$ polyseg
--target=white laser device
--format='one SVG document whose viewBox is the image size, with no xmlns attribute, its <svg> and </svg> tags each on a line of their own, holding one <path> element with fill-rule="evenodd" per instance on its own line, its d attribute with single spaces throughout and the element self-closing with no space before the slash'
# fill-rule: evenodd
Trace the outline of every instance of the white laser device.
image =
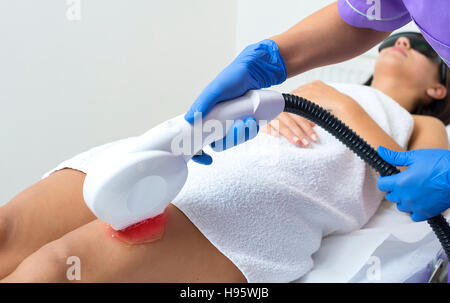
<svg viewBox="0 0 450 303">
<path fill-rule="evenodd" d="M 132 143 L 104 157 L 89 168 L 83 186 L 83 193 L 86 204 L 99 219 L 111 225 L 114 229 L 119 230 L 162 213 L 168 204 L 173 200 L 183 187 L 188 175 L 187 162 L 205 146 L 223 138 L 232 125 L 232 121 L 243 119 L 250 116 L 255 118 L 258 124 L 268 123 L 283 111 L 285 102 L 281 93 L 268 90 L 253 90 L 238 98 L 217 104 L 201 121 L 201 126 L 197 123 L 190 124 L 181 115 L 156 126 L 135 139 Z"/>
</svg>

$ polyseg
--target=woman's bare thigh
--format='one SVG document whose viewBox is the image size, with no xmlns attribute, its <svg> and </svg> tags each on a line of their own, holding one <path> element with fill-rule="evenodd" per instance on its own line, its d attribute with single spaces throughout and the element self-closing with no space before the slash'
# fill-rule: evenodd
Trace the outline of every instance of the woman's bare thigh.
<svg viewBox="0 0 450 303">
<path fill-rule="evenodd" d="M 0 239 L 0 278 L 12 270 L 26 257 L 47 243 L 59 238 L 71 231 L 95 219 L 95 217 L 87 207 L 84 202 L 82 191 L 85 173 L 70 169 L 63 169 L 38 182 L 24 190 L 13 198 L 10 202 L 0 208 L 0 222 L 2 235 Z"/>
<path fill-rule="evenodd" d="M 167 221 L 163 237 L 155 242 L 136 245 L 128 245 L 110 236 L 106 231 L 106 225 L 100 221 L 96 220 L 69 233 L 62 238 L 48 244 L 26 259 L 5 281 L 9 282 L 24 281 L 55 281 L 62 282 L 67 281 L 67 257 L 76 256 L 80 261 L 81 282 L 246 282 L 245 278 L 236 266 L 213 246 L 179 209 L 170 203 L 167 209 Z"/>
</svg>

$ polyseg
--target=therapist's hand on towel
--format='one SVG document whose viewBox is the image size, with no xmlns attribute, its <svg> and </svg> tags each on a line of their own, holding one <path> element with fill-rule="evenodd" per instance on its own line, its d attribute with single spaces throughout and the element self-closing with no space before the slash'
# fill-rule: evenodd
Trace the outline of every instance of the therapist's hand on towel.
<svg viewBox="0 0 450 303">
<path fill-rule="evenodd" d="M 249 90 L 265 88 L 284 82 L 286 78 L 286 70 L 285 63 L 279 52 L 277 44 L 269 38 L 262 41 L 248 46 L 236 57 L 234 61 L 221 72 L 202 92 L 185 115 L 185 119 L 190 123 L 194 123 L 196 117 L 206 116 L 216 103 L 239 97 Z M 218 151 L 223 150 L 243 142 L 256 136 L 258 129 L 255 123 L 255 120 L 251 118 L 236 123 L 227 135 L 236 134 L 236 138 L 225 138 L 212 144 L 213 149 Z M 201 155 L 194 156 L 193 160 L 202 164 L 209 164 L 213 161 L 210 156 L 203 152 Z"/>
<path fill-rule="evenodd" d="M 380 156 L 386 161 L 393 165 L 400 166 L 409 166 L 409 168 L 398 174 L 384 177 L 379 177 L 378 184 L 378 188 L 382 191 L 387 192 L 386 199 L 397 204 L 398 210 L 409 213 L 414 221 L 421 221 L 429 219 L 443 212 L 450 207 L 450 151 L 443 149 L 421 149 L 404 152 L 397 152 L 380 146 L 377 151 Z"/>
</svg>

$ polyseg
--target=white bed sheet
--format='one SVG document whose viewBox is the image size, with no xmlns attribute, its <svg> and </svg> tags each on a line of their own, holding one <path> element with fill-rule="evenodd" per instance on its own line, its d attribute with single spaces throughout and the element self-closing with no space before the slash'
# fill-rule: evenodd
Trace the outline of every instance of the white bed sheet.
<svg viewBox="0 0 450 303">
<path fill-rule="evenodd" d="M 313 255 L 314 267 L 308 274 L 295 281 L 299 283 L 320 282 L 403 282 L 424 268 L 434 259 L 441 249 L 439 242 L 426 222 L 414 222 L 405 214 L 398 211 L 393 203 L 384 201 L 377 212 L 363 228 L 357 231 L 341 235 L 334 235 L 324 238 L 320 250 Z"/>
<path fill-rule="evenodd" d="M 318 252 L 313 255 L 314 267 L 308 274 L 293 282 L 403 282 L 424 268 L 434 259 L 441 249 L 440 243 L 426 222 L 415 223 L 405 214 L 398 211 L 393 203 L 384 201 L 376 213 L 362 229 L 345 235 L 333 235 L 324 239 Z M 450 149 L 450 125 L 446 125 L 447 130 Z M 450 211 L 446 211 L 446 218 L 450 219 Z"/>
</svg>

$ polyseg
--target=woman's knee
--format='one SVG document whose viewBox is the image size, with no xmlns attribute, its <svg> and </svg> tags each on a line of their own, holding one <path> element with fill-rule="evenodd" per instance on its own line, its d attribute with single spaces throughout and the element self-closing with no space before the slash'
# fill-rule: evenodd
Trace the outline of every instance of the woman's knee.
<svg viewBox="0 0 450 303">
<path fill-rule="evenodd" d="M 70 247 L 66 244 L 64 240 L 57 240 L 43 246 L 34 253 L 26 258 L 11 275 L 6 278 L 4 282 L 65 282 L 70 282 L 69 275 L 70 268 L 73 258 L 70 258 Z"/>
<path fill-rule="evenodd" d="M 0 208 L 0 279 L 12 272 L 25 256 L 21 248 L 20 241 L 18 241 L 18 229 L 21 227 L 20 216 L 10 205 L 5 205 Z"/>
</svg>

